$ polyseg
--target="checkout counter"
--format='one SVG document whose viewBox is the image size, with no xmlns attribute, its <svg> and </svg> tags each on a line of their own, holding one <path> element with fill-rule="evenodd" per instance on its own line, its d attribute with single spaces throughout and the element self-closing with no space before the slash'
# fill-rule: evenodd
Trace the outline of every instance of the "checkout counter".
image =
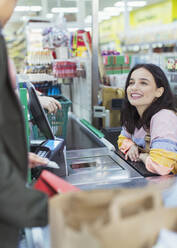
<svg viewBox="0 0 177 248">
<path fill-rule="evenodd" d="M 119 182 L 127 182 L 133 179 L 143 178 L 139 173 L 130 166 L 119 156 L 115 153 L 115 149 L 113 145 L 109 142 L 103 138 L 100 138 L 91 131 L 84 125 L 72 114 L 70 114 L 69 119 L 68 130 L 66 144 L 67 150 L 66 154 L 68 171 L 69 175 L 64 179 L 82 189 L 95 188 L 99 185 L 113 184 Z"/>
<path fill-rule="evenodd" d="M 126 162 L 121 155 L 116 153 L 111 143 L 101 138 L 99 138 L 85 126 L 71 113 L 69 113 L 68 129 L 66 143 L 66 158 L 68 173 L 64 178 L 67 181 L 83 190 L 100 189 L 105 189 L 125 187 L 142 187 L 152 183 L 159 183 L 165 181 L 165 182 L 169 181 L 171 183 L 176 181 L 176 177 L 172 176 L 158 177 L 155 176 L 151 177 L 144 177 L 135 166 L 135 163 L 131 165 Z M 44 248 L 50 248 L 49 226 L 44 228 L 35 228 L 26 230 L 26 238 L 27 248 L 35 248 L 39 247 Z"/>
</svg>

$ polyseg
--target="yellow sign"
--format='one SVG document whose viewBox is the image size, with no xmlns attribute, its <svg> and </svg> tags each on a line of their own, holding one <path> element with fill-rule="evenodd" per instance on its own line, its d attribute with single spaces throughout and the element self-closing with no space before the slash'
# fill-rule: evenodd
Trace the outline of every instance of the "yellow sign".
<svg viewBox="0 0 177 248">
<path fill-rule="evenodd" d="M 171 0 L 172 2 L 172 21 L 176 21 L 177 19 L 177 0 Z"/>
<path fill-rule="evenodd" d="M 174 0 L 167 0 L 165 1 L 160 3 L 149 5 L 145 7 L 130 12 L 130 24 L 131 28 L 135 28 L 140 27 L 164 24 L 172 22 L 173 17 L 172 14 L 173 5 L 172 1 Z"/>
<path fill-rule="evenodd" d="M 130 12 L 130 30 L 142 27 L 148 27 L 156 25 L 161 25 L 173 22 L 173 21 L 177 20 L 177 0 L 164 0 L 162 2 L 146 6 Z M 108 43 L 112 41 L 114 41 L 117 47 L 119 48 L 120 44 L 120 35 L 123 34 L 124 30 L 124 16 L 122 13 L 121 15 L 117 17 L 113 17 L 101 23 L 99 29 L 100 27 L 100 42 L 101 44 Z"/>
<path fill-rule="evenodd" d="M 100 37 L 100 43 L 106 43 L 108 42 L 117 40 L 117 38 L 118 34 L 123 32 L 124 28 L 124 22 L 123 15 L 121 15 L 119 16 L 110 18 L 110 19 L 105 21 L 101 23 L 99 27 Z"/>
</svg>

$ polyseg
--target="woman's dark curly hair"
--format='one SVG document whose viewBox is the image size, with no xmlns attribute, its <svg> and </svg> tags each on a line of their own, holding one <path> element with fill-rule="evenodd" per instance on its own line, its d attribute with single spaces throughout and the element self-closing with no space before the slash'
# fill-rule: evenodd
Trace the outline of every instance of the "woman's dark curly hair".
<svg viewBox="0 0 177 248">
<path fill-rule="evenodd" d="M 125 98 L 122 111 L 121 118 L 121 123 L 126 129 L 130 134 L 133 134 L 136 127 L 137 128 L 144 127 L 144 129 L 149 129 L 150 127 L 150 123 L 152 116 L 162 109 L 167 109 L 175 111 L 174 98 L 174 97 L 170 88 L 168 80 L 165 74 L 162 69 L 158 66 L 153 64 L 138 64 L 133 67 L 129 73 L 126 81 L 125 90 Z M 127 87 L 128 87 L 132 72 L 139 68 L 143 68 L 149 71 L 152 75 L 155 81 L 157 88 L 163 87 L 164 91 L 161 97 L 157 98 L 157 100 L 153 102 L 152 103 L 144 112 L 142 117 L 141 119 L 139 115 L 136 108 L 129 103 L 127 95 Z"/>
</svg>

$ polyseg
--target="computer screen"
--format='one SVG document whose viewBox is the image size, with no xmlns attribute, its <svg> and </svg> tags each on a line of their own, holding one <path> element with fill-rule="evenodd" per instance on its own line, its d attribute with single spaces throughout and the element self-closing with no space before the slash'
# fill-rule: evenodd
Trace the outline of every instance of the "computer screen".
<svg viewBox="0 0 177 248">
<path fill-rule="evenodd" d="M 42 132 L 46 139 L 52 139 L 54 140 L 55 138 L 52 131 L 51 127 L 49 123 L 45 112 L 42 106 L 41 105 L 35 90 L 34 87 L 28 87 L 29 99 L 29 108 L 35 123 L 41 132 Z"/>
</svg>

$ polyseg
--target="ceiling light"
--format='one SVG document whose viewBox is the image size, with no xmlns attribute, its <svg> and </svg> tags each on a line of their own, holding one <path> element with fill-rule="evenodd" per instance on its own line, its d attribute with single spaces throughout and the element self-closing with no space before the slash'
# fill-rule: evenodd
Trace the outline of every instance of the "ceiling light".
<svg viewBox="0 0 177 248">
<path fill-rule="evenodd" d="M 147 4 L 146 1 L 131 1 L 127 2 L 127 5 L 131 7 L 142 7 L 146 5 Z M 114 6 L 119 7 L 124 7 L 125 5 L 124 1 L 120 1 L 122 2 L 116 2 L 114 5 Z"/>
<path fill-rule="evenodd" d="M 54 13 L 77 13 L 78 12 L 78 8 L 73 8 L 75 7 L 71 8 L 52 8 L 51 12 Z"/>
<path fill-rule="evenodd" d="M 40 6 L 30 6 L 30 11 L 38 12 L 42 10 L 42 7 Z"/>
<path fill-rule="evenodd" d="M 106 13 L 102 11 L 99 11 L 98 15 L 98 19 L 100 23 L 101 21 L 110 19 L 111 15 L 110 13 Z"/>
<path fill-rule="evenodd" d="M 15 9 L 15 11 L 19 11 L 17 12 L 24 11 L 29 11 L 29 6 L 16 6 Z"/>
<path fill-rule="evenodd" d="M 116 11 L 120 8 L 116 7 L 106 7 L 102 10 L 105 11 L 109 11 L 107 12 Z"/>
<path fill-rule="evenodd" d="M 99 11 L 98 14 L 99 17 L 106 17 L 111 15 L 108 13 L 102 12 L 104 11 Z"/>
<path fill-rule="evenodd" d="M 100 17 L 98 18 L 99 22 L 106 21 L 104 20 L 109 20 L 110 18 L 110 16 L 102 16 L 104 17 Z"/>
<path fill-rule="evenodd" d="M 106 13 L 113 14 L 117 14 L 115 13 L 119 14 L 120 12 L 124 12 L 125 11 L 125 7 L 123 6 L 119 6 L 121 7 L 107 7 L 102 10 Z M 131 11 L 132 9 L 132 7 L 128 7 L 128 11 Z"/>
<path fill-rule="evenodd" d="M 131 1 L 133 2 L 128 2 L 128 6 L 135 7 L 142 7 L 146 5 L 147 4 L 146 1 Z"/>
<path fill-rule="evenodd" d="M 26 11 L 38 12 L 42 10 L 42 7 L 40 6 L 16 6 L 15 9 L 16 12 L 28 12 Z"/>
<path fill-rule="evenodd" d="M 102 10 L 107 13 L 111 13 L 112 15 L 112 13 L 117 14 L 115 13 L 119 14 L 120 12 L 120 8 L 116 7 L 107 7 Z"/>
</svg>

